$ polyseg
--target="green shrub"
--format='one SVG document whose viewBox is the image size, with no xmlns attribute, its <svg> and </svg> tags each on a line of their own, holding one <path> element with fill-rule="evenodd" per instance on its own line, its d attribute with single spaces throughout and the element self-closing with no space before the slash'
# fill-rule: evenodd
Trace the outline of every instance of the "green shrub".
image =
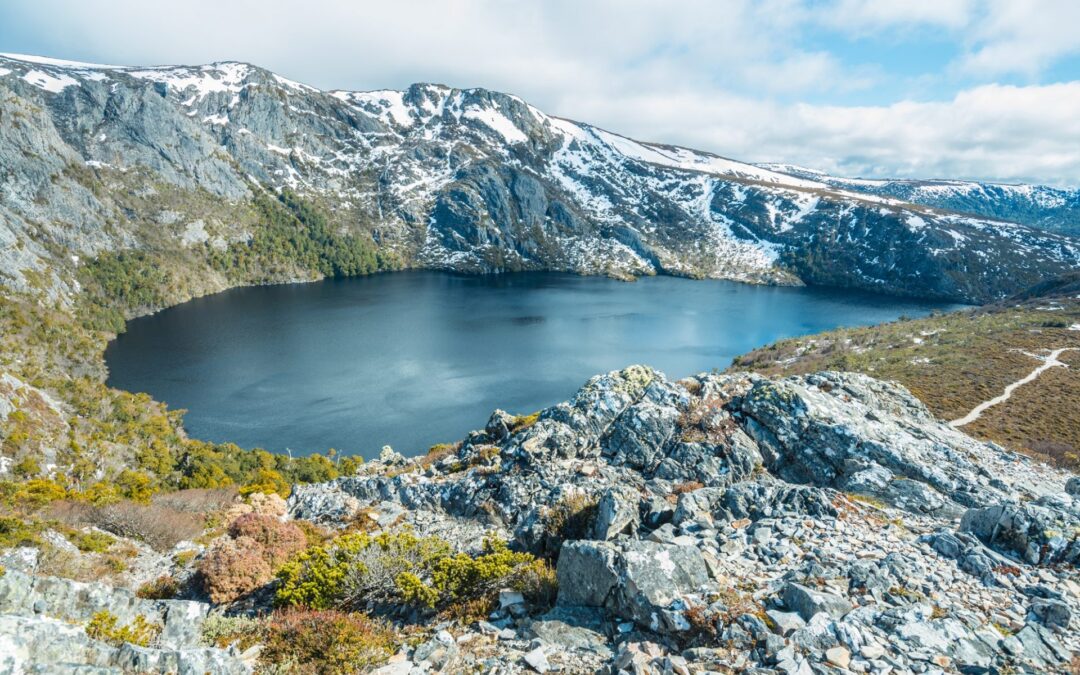
<svg viewBox="0 0 1080 675">
<path fill-rule="evenodd" d="M 24 457 L 12 467 L 12 472 L 18 477 L 24 479 L 34 477 L 40 474 L 41 470 L 39 463 L 34 457 L 28 455 Z M 8 416 L 10 420 L 22 411 L 15 411 Z"/>
<path fill-rule="evenodd" d="M 118 617 L 107 610 L 103 610 L 94 614 L 85 627 L 86 633 L 90 638 L 108 643 L 117 646 L 128 643 L 144 647 L 149 646 L 160 634 L 162 627 L 158 624 L 151 623 L 142 615 L 137 615 L 130 624 L 123 626 L 118 626 L 119 621 Z"/>
<path fill-rule="evenodd" d="M 396 580 L 403 573 L 428 574 L 434 562 L 450 554 L 450 546 L 438 538 L 419 538 L 409 530 L 372 536 L 364 532 L 355 532 L 338 537 L 328 546 L 317 546 L 310 548 L 282 567 L 278 575 L 280 583 L 276 597 L 277 604 L 285 606 L 304 606 L 316 609 L 326 609 L 334 607 L 352 607 L 395 599 L 398 594 Z"/>
<path fill-rule="evenodd" d="M 68 535 L 68 539 L 82 552 L 102 553 L 109 549 L 116 540 L 115 538 L 103 532 L 91 530 L 87 532 L 74 531 Z"/>
<path fill-rule="evenodd" d="M 18 490 L 14 493 L 12 501 L 23 508 L 32 509 L 39 508 L 51 502 L 63 499 L 68 496 L 68 491 L 65 486 L 54 480 L 43 478 L 34 478 L 18 485 Z"/>
<path fill-rule="evenodd" d="M 41 525 L 35 521 L 28 521 L 12 516 L 0 516 L 0 550 L 21 546 L 39 546 L 43 543 L 40 537 Z"/>
<path fill-rule="evenodd" d="M 513 580 L 524 568 L 538 563 L 535 557 L 527 553 L 511 551 L 503 540 L 490 538 L 485 540 L 483 553 L 475 557 L 462 553 L 440 559 L 435 565 L 432 575 L 432 585 L 443 603 L 459 602 L 497 593 L 501 587 L 518 585 Z"/>
</svg>

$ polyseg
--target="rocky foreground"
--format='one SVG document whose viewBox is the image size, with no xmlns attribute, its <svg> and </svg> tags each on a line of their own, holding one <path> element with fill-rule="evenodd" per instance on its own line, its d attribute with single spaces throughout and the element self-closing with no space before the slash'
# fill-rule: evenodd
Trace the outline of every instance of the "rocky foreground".
<svg viewBox="0 0 1080 675">
<path fill-rule="evenodd" d="M 434 624 L 376 673 L 534 672 L 677 673 L 719 672 L 802 673 L 1076 672 L 1080 642 L 1074 615 L 1080 605 L 1080 479 L 989 443 L 978 442 L 935 418 L 906 389 L 861 375 L 829 372 L 778 380 L 748 374 L 702 375 L 675 383 L 645 367 L 633 367 L 591 379 L 572 399 L 525 420 L 496 411 L 486 427 L 437 455 L 410 461 L 389 450 L 355 476 L 294 489 L 287 516 L 340 527 L 365 517 L 383 529 L 411 527 L 419 534 L 440 536 L 466 551 L 478 549 L 486 534 L 502 536 L 518 548 L 557 559 L 558 595 L 553 608 L 532 607 L 520 594 L 505 592 L 487 621 Z M 79 630 L 52 618 L 140 600 L 101 587 L 29 577 L 10 570 L 0 581 L 0 671 L 65 658 L 115 671 L 243 672 L 251 667 L 239 650 L 206 649 L 196 638 L 207 605 L 159 600 L 137 611 L 160 617 L 169 640 L 155 647 L 102 649 Z M 552 518 L 574 521 L 553 537 Z"/>
</svg>

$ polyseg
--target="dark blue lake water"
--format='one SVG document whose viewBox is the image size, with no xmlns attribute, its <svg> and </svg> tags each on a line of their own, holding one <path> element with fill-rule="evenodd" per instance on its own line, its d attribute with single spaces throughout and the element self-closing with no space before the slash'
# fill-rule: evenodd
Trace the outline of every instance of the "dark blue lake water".
<svg viewBox="0 0 1080 675">
<path fill-rule="evenodd" d="M 457 440 L 484 423 L 495 407 L 526 414 L 568 398 L 591 375 L 637 363 L 649 364 L 676 378 L 729 365 L 735 355 L 780 338 L 925 314 L 946 305 L 831 289 L 767 287 L 653 276 L 630 284 L 603 278 L 546 273 L 470 276 L 431 272 L 405 272 L 314 283 L 234 289 L 134 320 L 106 352 L 111 386 L 148 393 L 176 408 L 187 408 L 186 427 L 194 438 L 304 454 L 333 449 L 372 457 L 387 443 L 405 454 L 419 454 L 436 442 Z"/>
</svg>

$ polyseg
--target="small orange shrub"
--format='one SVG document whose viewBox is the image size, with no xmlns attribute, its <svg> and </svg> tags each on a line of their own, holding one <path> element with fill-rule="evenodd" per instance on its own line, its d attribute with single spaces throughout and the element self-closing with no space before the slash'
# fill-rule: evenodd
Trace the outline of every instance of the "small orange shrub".
<svg viewBox="0 0 1080 675">
<path fill-rule="evenodd" d="M 212 601 L 216 603 L 230 602 L 267 583 L 272 577 L 272 570 L 263 545 L 250 537 L 242 536 L 238 538 L 224 538 L 217 540 L 210 550 L 200 562 L 198 568 L 203 580 L 204 588 Z"/>
<path fill-rule="evenodd" d="M 175 598 L 179 590 L 179 585 L 175 578 L 168 574 L 160 576 L 155 580 L 144 583 L 137 589 L 136 594 L 138 598 L 158 600 Z"/>
<path fill-rule="evenodd" d="M 261 663 L 285 666 L 292 672 L 315 675 L 363 672 L 370 667 L 383 662 L 395 652 L 397 645 L 393 631 L 389 627 L 362 614 L 328 610 L 287 609 L 277 611 L 270 615 L 266 625 L 264 646 L 260 656 Z"/>
<path fill-rule="evenodd" d="M 263 546 L 266 558 L 271 567 L 275 569 L 296 553 L 304 549 L 307 544 L 306 536 L 303 530 L 294 523 L 281 521 L 273 516 L 254 513 L 242 515 L 232 522 L 228 531 L 233 538 L 249 537 Z"/>
</svg>

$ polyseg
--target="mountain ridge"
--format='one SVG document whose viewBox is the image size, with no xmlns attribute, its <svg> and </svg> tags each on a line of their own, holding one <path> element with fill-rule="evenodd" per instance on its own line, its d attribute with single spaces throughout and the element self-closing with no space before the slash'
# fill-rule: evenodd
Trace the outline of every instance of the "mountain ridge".
<svg viewBox="0 0 1080 675">
<path fill-rule="evenodd" d="M 1074 235 L 1080 232 L 1080 189 L 1036 184 L 1014 183 L 942 178 L 924 179 L 903 179 L 895 178 L 875 179 L 832 176 L 817 170 L 786 164 L 762 163 L 757 165 L 794 176 L 814 178 L 826 183 L 868 193 L 894 197 L 929 206 L 1014 222 L 1026 222 L 1053 231 Z"/>
<path fill-rule="evenodd" d="M 0 77 L 7 117 L 20 121 L 20 132 L 0 146 L 12 183 L 0 197 L 7 242 L 24 242 L 1 250 L 8 286 L 30 290 L 26 270 L 55 300 L 72 298 L 79 266 L 69 263 L 70 254 L 89 259 L 103 252 L 152 249 L 197 260 L 202 250 L 247 246 L 262 225 L 248 208 L 256 194 L 291 189 L 323 210 L 334 230 L 368 242 L 399 264 L 471 272 L 554 270 L 625 277 L 661 273 L 765 283 L 809 283 L 975 302 L 1003 296 L 1078 265 L 1080 244 L 1068 237 L 992 219 L 978 218 L 777 171 L 678 146 L 640 142 L 594 126 L 548 115 L 518 97 L 478 88 L 464 90 L 430 84 L 370 92 L 321 91 L 252 65 L 231 61 L 201 66 L 94 66 L 37 58 L 27 61 L 0 56 Z M 250 282 L 196 269 L 210 291 Z"/>
</svg>

